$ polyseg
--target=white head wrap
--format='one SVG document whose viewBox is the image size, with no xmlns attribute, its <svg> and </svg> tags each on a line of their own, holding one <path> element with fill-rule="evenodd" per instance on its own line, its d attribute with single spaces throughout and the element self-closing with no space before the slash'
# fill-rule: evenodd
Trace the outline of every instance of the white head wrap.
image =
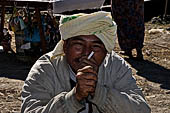
<svg viewBox="0 0 170 113">
<path fill-rule="evenodd" d="M 115 42 L 116 37 L 117 27 L 116 23 L 113 21 L 110 13 L 102 11 L 98 12 L 97 12 L 89 14 L 77 14 L 69 16 L 62 16 L 60 20 L 60 24 L 59 29 L 60 29 L 61 39 L 56 46 L 52 53 L 52 57 L 53 57 L 64 54 L 63 49 L 63 45 L 64 41 L 62 40 L 66 40 L 69 38 L 81 35 L 94 35 L 98 37 L 104 44 L 106 49 L 109 53 L 113 50 Z"/>
</svg>

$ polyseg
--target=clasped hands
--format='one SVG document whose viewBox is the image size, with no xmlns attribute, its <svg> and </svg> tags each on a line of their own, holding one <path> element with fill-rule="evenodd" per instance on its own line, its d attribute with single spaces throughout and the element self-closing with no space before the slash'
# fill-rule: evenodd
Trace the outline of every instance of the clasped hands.
<svg viewBox="0 0 170 113">
<path fill-rule="evenodd" d="M 76 93 L 75 95 L 77 100 L 80 101 L 81 101 L 88 98 L 89 94 L 92 98 L 94 96 L 96 87 L 97 79 L 98 66 L 97 65 L 94 59 L 93 58 L 89 60 L 87 58 L 83 58 L 80 63 L 80 67 L 77 71 L 76 77 L 77 83 L 75 87 L 76 89 Z"/>
</svg>

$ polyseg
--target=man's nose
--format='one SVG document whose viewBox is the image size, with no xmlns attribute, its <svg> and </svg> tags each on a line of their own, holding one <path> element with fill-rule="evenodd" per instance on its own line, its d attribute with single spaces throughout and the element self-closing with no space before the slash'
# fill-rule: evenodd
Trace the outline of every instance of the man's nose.
<svg viewBox="0 0 170 113">
<path fill-rule="evenodd" d="M 87 56 L 91 53 L 92 49 L 90 48 L 85 48 L 84 53 L 85 56 Z"/>
</svg>

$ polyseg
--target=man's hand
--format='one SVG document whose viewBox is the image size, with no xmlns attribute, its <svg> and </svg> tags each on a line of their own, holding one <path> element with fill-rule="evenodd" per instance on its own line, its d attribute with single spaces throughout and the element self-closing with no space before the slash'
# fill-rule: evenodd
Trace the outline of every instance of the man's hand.
<svg viewBox="0 0 170 113">
<path fill-rule="evenodd" d="M 77 73 L 76 77 L 77 81 L 76 88 L 76 97 L 78 101 L 80 101 L 88 97 L 88 95 L 94 96 L 96 86 L 97 80 L 97 73 L 95 69 L 91 66 L 84 66 L 84 67 L 78 70 Z"/>
</svg>

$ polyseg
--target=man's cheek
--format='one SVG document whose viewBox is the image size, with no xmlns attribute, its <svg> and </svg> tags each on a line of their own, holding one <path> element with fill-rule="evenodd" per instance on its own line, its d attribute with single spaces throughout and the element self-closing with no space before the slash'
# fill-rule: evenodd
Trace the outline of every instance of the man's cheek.
<svg viewBox="0 0 170 113">
<path fill-rule="evenodd" d="M 75 63 L 80 63 L 80 58 L 76 58 L 74 59 Z"/>
<path fill-rule="evenodd" d="M 76 55 L 74 56 L 80 56 L 82 53 L 82 51 L 75 51 L 71 52 Z"/>
</svg>

